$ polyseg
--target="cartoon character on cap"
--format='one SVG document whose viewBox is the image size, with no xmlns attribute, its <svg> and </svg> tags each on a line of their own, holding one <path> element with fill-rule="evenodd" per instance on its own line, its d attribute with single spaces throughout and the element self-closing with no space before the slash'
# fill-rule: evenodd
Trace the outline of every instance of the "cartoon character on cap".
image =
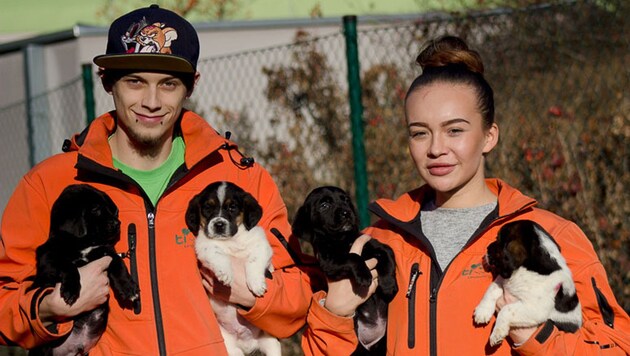
<svg viewBox="0 0 630 356">
<path fill-rule="evenodd" d="M 153 53 L 172 54 L 170 47 L 173 40 L 178 39 L 177 31 L 171 27 L 165 27 L 165 24 L 158 22 L 148 25 L 144 17 L 139 23 L 133 23 L 122 37 L 122 42 L 126 49 L 126 53 Z"/>
</svg>

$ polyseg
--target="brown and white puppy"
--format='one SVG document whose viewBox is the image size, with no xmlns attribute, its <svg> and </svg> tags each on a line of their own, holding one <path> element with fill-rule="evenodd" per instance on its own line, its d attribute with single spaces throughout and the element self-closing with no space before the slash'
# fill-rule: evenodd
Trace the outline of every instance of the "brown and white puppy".
<svg viewBox="0 0 630 356">
<path fill-rule="evenodd" d="M 296 214 L 292 227 L 294 236 L 308 242 L 312 245 L 320 267 L 328 280 L 335 281 L 349 279 L 356 295 L 366 295 L 372 280 L 372 276 L 365 263 L 367 259 L 376 258 L 379 284 L 375 293 L 357 308 L 355 320 L 359 344 L 353 355 L 385 355 L 386 341 L 384 337 L 386 330 L 388 305 L 398 291 L 395 274 L 395 261 L 393 252 L 390 247 L 374 239 L 369 240 L 363 249 L 361 256 L 349 253 L 351 245 L 360 235 L 358 217 L 350 196 L 342 189 L 332 186 L 324 186 L 315 189 L 309 194 Z"/>
<path fill-rule="evenodd" d="M 496 277 L 474 312 L 474 321 L 479 324 L 487 324 L 495 312 L 496 302 L 506 290 L 518 300 L 505 306 L 497 314 L 495 325 L 490 338 L 490 346 L 498 345 L 508 334 L 511 327 L 530 327 L 539 325 L 549 320 L 553 321 L 561 330 L 573 332 L 580 328 L 582 321 L 581 307 L 577 295 L 572 275 L 555 241 L 535 222 L 528 220 L 519 220 L 504 225 L 500 230 L 496 240 L 488 246 L 484 263 Z"/>
<path fill-rule="evenodd" d="M 253 196 L 231 182 L 220 181 L 210 184 L 190 201 L 186 214 L 186 222 L 189 229 L 196 237 L 195 248 L 197 256 L 202 265 L 211 271 L 222 284 L 230 287 L 234 276 L 232 262 L 245 264 L 247 286 L 254 295 L 261 296 L 266 292 L 267 286 L 264 274 L 273 269 L 271 263 L 272 251 L 263 228 L 257 225 L 262 216 L 262 209 Z M 244 355 L 259 349 L 267 355 L 281 355 L 281 346 L 278 340 L 249 323 L 237 313 L 237 307 L 216 298 L 210 297 L 212 306 L 220 326 L 227 350 L 229 355 Z"/>
<path fill-rule="evenodd" d="M 120 222 L 118 218 L 118 208 L 107 194 L 87 184 L 73 184 L 64 189 L 51 208 L 50 232 L 47 241 L 36 249 L 37 271 L 32 288 L 54 287 L 57 283 L 61 283 L 61 296 L 68 305 L 73 305 L 79 297 L 81 291 L 80 276 L 78 268 L 104 256 L 110 256 L 112 260 L 107 270 L 110 284 L 116 298 L 123 307 L 130 308 L 139 297 L 139 290 L 137 284 L 130 275 L 121 257 L 115 252 L 114 245 L 120 240 Z M 105 303 L 96 309 L 80 314 L 74 320 L 73 328 L 68 337 L 31 351 L 30 355 L 86 355 L 91 348 L 95 346 L 106 327 L 110 304 Z"/>
</svg>

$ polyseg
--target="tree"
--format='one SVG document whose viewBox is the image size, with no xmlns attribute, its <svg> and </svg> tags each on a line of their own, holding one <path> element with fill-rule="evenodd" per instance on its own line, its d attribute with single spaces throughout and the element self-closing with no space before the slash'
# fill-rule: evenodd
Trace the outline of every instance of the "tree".
<svg viewBox="0 0 630 356">
<path fill-rule="evenodd" d="M 215 20 L 224 20 L 234 18 L 241 10 L 244 4 L 247 0 L 156 0 L 155 3 L 161 7 L 169 9 L 190 20 L 206 21 Z M 122 15 L 134 9 L 146 6 L 146 1 L 140 0 L 123 1 L 111 0 L 105 0 L 102 6 L 97 12 L 97 16 L 107 19 L 110 22 Z"/>
</svg>

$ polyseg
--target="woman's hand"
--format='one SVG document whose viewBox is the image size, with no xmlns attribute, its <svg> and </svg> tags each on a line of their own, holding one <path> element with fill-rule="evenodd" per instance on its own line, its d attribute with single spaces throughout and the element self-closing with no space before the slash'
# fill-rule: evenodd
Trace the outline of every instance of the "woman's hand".
<svg viewBox="0 0 630 356">
<path fill-rule="evenodd" d="M 369 288 L 367 295 L 362 297 L 354 293 L 349 279 L 340 280 L 340 281 L 328 281 L 328 290 L 326 299 L 324 303 L 324 307 L 334 314 L 344 317 L 350 317 L 354 315 L 356 308 L 364 302 L 375 292 L 378 285 L 378 275 L 376 270 L 377 260 L 373 258 L 365 262 L 367 266 L 370 270 L 372 275 L 372 283 Z M 349 252 L 360 255 L 364 246 L 371 238 L 369 235 L 362 235 L 354 242 Z"/>
<path fill-rule="evenodd" d="M 80 280 L 81 288 L 79 298 L 71 305 L 66 304 L 65 300 L 61 297 L 61 283 L 57 283 L 53 291 L 42 298 L 39 307 L 39 315 L 40 319 L 45 326 L 58 322 L 65 321 L 81 313 L 92 310 L 103 304 L 108 300 L 110 288 L 107 270 L 112 260 L 108 255 L 99 259 L 89 263 L 79 268 Z"/>
<path fill-rule="evenodd" d="M 510 331 L 509 336 L 513 343 L 519 346 L 527 341 L 535 332 L 538 328 L 538 325 L 533 327 L 519 328 L 511 328 Z M 506 305 L 517 301 L 517 298 L 512 295 L 504 289 L 501 297 L 497 301 L 496 305 L 496 309 L 497 313 Z"/>
</svg>

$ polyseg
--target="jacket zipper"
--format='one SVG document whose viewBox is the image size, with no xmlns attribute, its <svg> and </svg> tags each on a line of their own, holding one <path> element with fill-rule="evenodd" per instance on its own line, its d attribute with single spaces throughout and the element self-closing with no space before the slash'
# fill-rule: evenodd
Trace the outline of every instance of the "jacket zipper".
<svg viewBox="0 0 630 356">
<path fill-rule="evenodd" d="M 416 286 L 418 277 L 423 273 L 419 269 L 419 263 L 414 263 L 411 268 L 410 279 L 406 294 L 408 301 L 408 348 L 412 350 L 415 346 L 415 314 Z"/>
<path fill-rule="evenodd" d="M 157 274 L 157 267 L 155 245 L 155 213 L 151 211 L 147 214 L 148 224 L 149 248 L 149 261 L 152 289 L 152 293 L 158 342 L 159 354 L 162 355 L 166 355 L 166 349 L 164 332 L 163 321 L 161 311 L 160 299 Z"/>
<path fill-rule="evenodd" d="M 437 287 L 432 287 L 431 292 L 429 297 L 430 307 L 430 355 L 437 355 Z"/>
<path fill-rule="evenodd" d="M 136 237 L 137 239 L 136 230 L 136 225 L 132 222 L 128 227 L 128 249 L 127 256 L 130 260 L 130 271 L 132 280 L 138 285 L 139 285 L 136 256 Z M 141 311 L 141 301 L 139 297 L 133 304 L 134 314 L 138 315 Z"/>
</svg>

